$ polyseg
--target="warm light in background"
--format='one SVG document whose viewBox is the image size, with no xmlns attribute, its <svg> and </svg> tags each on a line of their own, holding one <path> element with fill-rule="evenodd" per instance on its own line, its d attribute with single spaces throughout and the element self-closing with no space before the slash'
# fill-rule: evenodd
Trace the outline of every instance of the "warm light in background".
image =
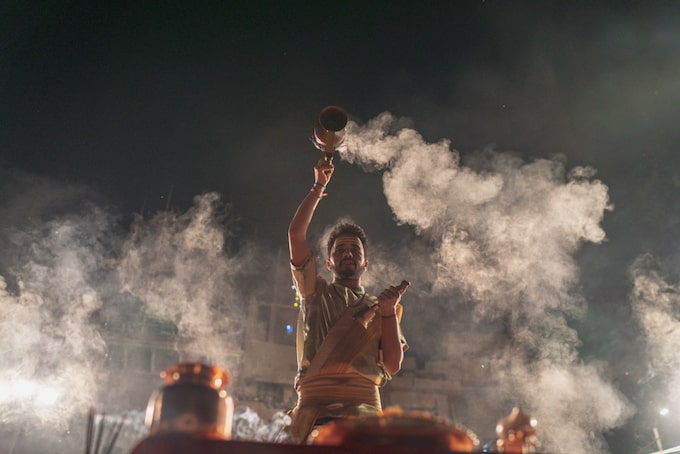
<svg viewBox="0 0 680 454">
<path fill-rule="evenodd" d="M 0 404 L 5 402 L 9 400 L 10 396 L 10 388 L 3 383 L 0 383 Z"/>
<path fill-rule="evenodd" d="M 36 404 L 43 406 L 51 406 L 56 403 L 60 393 L 57 389 L 48 387 L 39 390 L 36 394 L 35 399 Z"/>
<path fill-rule="evenodd" d="M 11 382 L 0 382 L 0 403 L 7 403 L 11 401 L 31 401 L 40 406 L 50 406 L 56 403 L 61 393 L 57 388 L 46 386 L 31 380 L 21 379 Z"/>
<path fill-rule="evenodd" d="M 11 384 L 11 396 L 21 399 L 28 398 L 36 392 L 36 386 L 34 382 L 22 379 L 15 382 Z"/>
</svg>

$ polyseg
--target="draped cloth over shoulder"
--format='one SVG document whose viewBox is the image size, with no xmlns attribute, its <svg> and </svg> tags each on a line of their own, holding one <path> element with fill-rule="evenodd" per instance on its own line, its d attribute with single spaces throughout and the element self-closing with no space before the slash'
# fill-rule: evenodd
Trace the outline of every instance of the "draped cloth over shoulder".
<svg viewBox="0 0 680 454">
<path fill-rule="evenodd" d="M 298 402 L 292 412 L 293 422 L 288 432 L 297 439 L 304 442 L 317 417 L 339 417 L 378 414 L 381 410 L 379 388 L 392 378 L 383 366 L 380 351 L 381 319 L 372 308 L 378 299 L 366 295 L 362 288 L 353 289 L 334 283 L 328 283 L 316 274 L 316 263 L 310 256 L 301 267 L 292 267 L 293 280 L 302 299 L 298 323 L 298 340 L 297 344 L 298 370 L 295 387 L 298 394 Z M 400 320 L 402 307 L 397 305 L 397 313 Z M 408 348 L 405 339 L 401 336 L 403 348 Z"/>
<path fill-rule="evenodd" d="M 293 422 L 290 431 L 293 436 L 302 440 L 309 434 L 317 417 L 327 406 L 337 402 L 353 405 L 360 409 L 364 407 L 369 414 L 381 411 L 380 397 L 377 384 L 356 373 L 349 373 L 353 360 L 367 344 L 380 337 L 380 321 L 371 320 L 366 327 L 357 318 L 354 311 L 348 308 L 342 317 L 332 328 L 318 350 L 305 375 L 297 384 L 298 403 L 293 413 Z"/>
</svg>

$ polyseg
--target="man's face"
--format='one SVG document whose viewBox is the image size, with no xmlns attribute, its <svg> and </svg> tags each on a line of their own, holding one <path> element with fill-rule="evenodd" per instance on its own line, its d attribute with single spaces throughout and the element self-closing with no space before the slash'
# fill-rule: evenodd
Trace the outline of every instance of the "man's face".
<svg viewBox="0 0 680 454">
<path fill-rule="evenodd" d="M 363 246 L 360 239 L 353 235 L 340 235 L 335 240 L 330 252 L 330 257 L 327 263 L 328 269 L 334 272 L 335 276 L 342 279 L 359 279 L 369 263 L 365 259 Z"/>
</svg>

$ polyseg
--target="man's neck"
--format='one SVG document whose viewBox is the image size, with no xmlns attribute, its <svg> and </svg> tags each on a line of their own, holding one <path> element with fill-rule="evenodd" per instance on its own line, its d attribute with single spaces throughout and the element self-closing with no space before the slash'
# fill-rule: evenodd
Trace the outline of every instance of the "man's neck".
<svg viewBox="0 0 680 454">
<path fill-rule="evenodd" d="M 351 289 L 355 289 L 360 288 L 362 287 L 360 279 L 348 279 L 338 278 L 336 277 L 333 281 L 333 283 L 337 284 L 342 285 Z"/>
</svg>

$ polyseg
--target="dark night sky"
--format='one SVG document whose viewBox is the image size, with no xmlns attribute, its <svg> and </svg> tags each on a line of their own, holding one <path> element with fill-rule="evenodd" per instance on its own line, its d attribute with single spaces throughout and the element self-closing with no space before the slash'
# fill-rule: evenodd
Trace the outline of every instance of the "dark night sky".
<svg viewBox="0 0 680 454">
<path fill-rule="evenodd" d="M 150 214 L 168 207 L 183 213 L 199 193 L 216 192 L 233 207 L 238 241 L 255 241 L 269 249 L 285 248 L 285 227 L 312 180 L 312 167 L 320 155 L 310 143 L 311 129 L 321 108 L 332 103 L 343 106 L 360 126 L 385 111 L 407 119 L 429 144 L 448 138 L 465 166 L 474 161 L 477 152 L 491 145 L 501 153 L 513 153 L 528 161 L 559 156 L 567 169 L 587 165 L 597 170 L 595 178 L 606 185 L 612 210 L 605 213 L 601 226 L 608 238 L 600 244 L 584 244 L 574 255 L 580 271 L 577 287 L 588 301 L 586 318 L 575 322 L 583 361 L 604 361 L 610 378 L 636 404 L 650 394 L 643 386 L 657 377 L 645 366 L 655 360 L 642 357 L 649 338 L 642 335 L 628 298 L 634 285 L 628 270 L 645 253 L 654 258 L 671 294 L 678 291 L 680 256 L 680 133 L 677 124 L 680 112 L 680 2 L 447 1 L 443 2 L 275 2 L 167 2 L 154 7 L 133 2 L 8 2 L 0 6 L 0 192 L 4 197 L 4 229 L 23 223 L 12 199 L 17 178 L 50 179 L 60 185 L 82 185 L 94 197 L 120 214 L 119 228 L 125 230 L 134 213 Z M 323 225 L 348 212 L 381 240 L 409 238 L 414 230 L 397 222 L 382 193 L 380 176 L 339 159 L 327 206 L 317 219 Z M 611 435 L 640 447 L 646 443 L 647 427 Z M 672 303 L 669 330 L 679 330 L 680 302 Z M 10 273 L 9 257 L 0 261 L 0 272 Z M 680 356 L 663 359 L 680 367 Z"/>
<path fill-rule="evenodd" d="M 673 86 L 676 45 L 673 26 L 678 13 L 665 2 L 655 6 L 627 1 L 614 6 L 537 2 L 520 5 L 497 2 L 443 2 L 430 9 L 398 2 L 385 8 L 362 8 L 358 3 L 309 5 L 301 7 L 243 4 L 164 5 L 153 8 L 134 5 L 106 6 L 75 2 L 9 3 L 3 12 L 2 159 L 6 166 L 92 184 L 129 210 L 159 206 L 159 199 L 173 189 L 173 202 L 184 207 L 196 193 L 210 189 L 222 193 L 259 226 L 262 221 L 259 207 L 268 204 L 262 181 L 297 189 L 290 180 L 309 156 L 309 126 L 322 106 L 334 103 L 344 106 L 353 118 L 363 122 L 384 111 L 414 119 L 414 126 L 427 140 L 452 139 L 452 146 L 464 153 L 491 144 L 531 156 L 565 153 L 572 164 L 593 165 L 605 181 L 621 177 L 627 187 L 610 185 L 614 202 L 637 197 L 631 188 L 644 183 L 652 173 L 670 170 L 662 163 L 671 158 L 677 138 L 672 114 L 677 96 Z M 275 204 L 282 208 L 276 219 L 286 219 L 295 198 Z"/>
</svg>

